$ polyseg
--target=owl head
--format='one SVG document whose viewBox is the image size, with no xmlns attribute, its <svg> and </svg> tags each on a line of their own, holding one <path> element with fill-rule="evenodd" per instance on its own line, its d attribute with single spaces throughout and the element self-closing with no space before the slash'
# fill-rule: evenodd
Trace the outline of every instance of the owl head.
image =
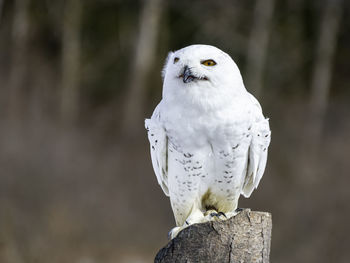
<svg viewBox="0 0 350 263">
<path fill-rule="evenodd" d="M 216 47 L 208 45 L 192 45 L 170 53 L 167 58 L 163 71 L 163 98 L 173 98 L 187 96 L 193 99 L 200 97 L 208 99 L 214 96 L 230 96 L 245 90 L 240 72 L 237 66 L 230 56 Z"/>
</svg>

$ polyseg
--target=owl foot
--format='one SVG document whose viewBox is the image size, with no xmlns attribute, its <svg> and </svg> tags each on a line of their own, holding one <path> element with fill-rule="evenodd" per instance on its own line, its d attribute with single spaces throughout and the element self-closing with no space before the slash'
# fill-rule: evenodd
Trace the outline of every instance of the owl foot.
<svg viewBox="0 0 350 263">
<path fill-rule="evenodd" d="M 240 213 L 240 212 L 244 210 L 243 208 L 238 208 L 234 210 L 234 211 L 226 213 L 226 215 L 227 219 L 228 219 L 235 216 Z"/>
<path fill-rule="evenodd" d="M 237 208 L 236 207 L 235 212 L 237 212 L 237 214 L 241 212 L 242 210 L 243 212 L 243 208 Z"/>
<path fill-rule="evenodd" d="M 202 223 L 208 221 L 201 211 L 198 209 L 194 209 L 190 215 L 185 221 L 182 226 L 179 226 L 172 228 L 168 234 L 168 238 L 171 239 L 172 239 L 178 235 L 178 233 L 187 227 L 193 224 L 200 223 Z"/>
<path fill-rule="evenodd" d="M 183 226 L 179 226 L 175 227 L 169 231 L 168 235 L 168 239 L 170 240 L 176 237 L 180 231 L 181 232 L 184 229 L 191 225 L 192 224 L 197 223 L 199 222 L 190 223 L 190 222 L 186 220 Z"/>
<path fill-rule="evenodd" d="M 217 215 L 218 217 L 223 216 L 227 219 L 227 217 L 225 213 L 223 212 L 218 212 Z"/>
<path fill-rule="evenodd" d="M 223 212 L 217 212 L 216 210 L 210 209 L 211 210 L 207 210 L 204 215 L 205 215 L 205 219 L 207 220 L 204 221 L 212 221 L 223 220 L 227 219 L 227 217 L 225 213 Z"/>
<path fill-rule="evenodd" d="M 179 232 L 185 228 L 187 227 L 185 226 L 181 226 L 183 227 L 175 227 L 171 229 L 168 233 L 168 240 L 170 240 L 176 237 Z"/>
<path fill-rule="evenodd" d="M 210 221 L 223 220 L 227 219 L 227 217 L 225 213 L 221 212 L 213 212 L 209 214 Z"/>
<path fill-rule="evenodd" d="M 208 217 L 209 216 L 212 214 L 215 215 L 213 214 L 218 214 L 218 212 L 216 210 L 212 209 L 208 210 L 204 213 L 204 216 Z"/>
</svg>

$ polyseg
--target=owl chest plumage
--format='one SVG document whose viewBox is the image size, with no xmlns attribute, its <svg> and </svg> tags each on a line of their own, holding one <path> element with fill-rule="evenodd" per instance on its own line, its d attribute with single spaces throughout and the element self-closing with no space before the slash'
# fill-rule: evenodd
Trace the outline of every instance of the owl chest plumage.
<svg viewBox="0 0 350 263">
<path fill-rule="evenodd" d="M 185 218 L 193 203 L 201 204 L 204 196 L 210 191 L 214 203 L 220 211 L 232 211 L 237 204 L 237 200 L 240 194 L 246 171 L 247 161 L 247 155 L 251 137 L 249 129 L 250 125 L 249 110 L 243 110 L 237 105 L 217 110 L 208 111 L 192 109 L 188 112 L 185 107 L 176 109 L 176 107 L 164 107 L 172 110 L 163 112 L 164 127 L 168 138 L 168 169 L 169 191 L 172 206 L 178 222 Z"/>
</svg>

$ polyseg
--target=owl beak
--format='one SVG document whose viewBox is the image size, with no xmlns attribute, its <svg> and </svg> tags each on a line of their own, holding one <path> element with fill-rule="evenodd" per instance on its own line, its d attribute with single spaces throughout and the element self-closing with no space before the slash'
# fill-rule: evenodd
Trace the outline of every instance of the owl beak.
<svg viewBox="0 0 350 263">
<path fill-rule="evenodd" d="M 189 67 L 187 66 L 185 66 L 184 69 L 184 71 L 182 75 L 183 79 L 183 82 L 186 83 L 192 82 L 195 78 L 195 76 L 193 76 L 191 71 Z"/>
</svg>

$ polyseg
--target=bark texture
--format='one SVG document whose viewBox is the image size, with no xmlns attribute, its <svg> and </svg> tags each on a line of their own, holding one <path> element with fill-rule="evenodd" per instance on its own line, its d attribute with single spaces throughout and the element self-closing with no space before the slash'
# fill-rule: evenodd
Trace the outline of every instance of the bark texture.
<svg viewBox="0 0 350 263">
<path fill-rule="evenodd" d="M 172 240 L 156 254 L 155 263 L 161 262 L 163 263 L 170 262 L 185 262 L 189 263 L 196 262 L 208 262 L 253 263 L 257 262 L 268 263 L 269 259 L 271 238 L 272 222 L 271 213 L 250 211 L 250 209 L 245 209 L 236 216 L 228 220 L 220 221 L 213 221 L 205 223 L 192 225 L 180 232 L 177 237 Z"/>
</svg>

